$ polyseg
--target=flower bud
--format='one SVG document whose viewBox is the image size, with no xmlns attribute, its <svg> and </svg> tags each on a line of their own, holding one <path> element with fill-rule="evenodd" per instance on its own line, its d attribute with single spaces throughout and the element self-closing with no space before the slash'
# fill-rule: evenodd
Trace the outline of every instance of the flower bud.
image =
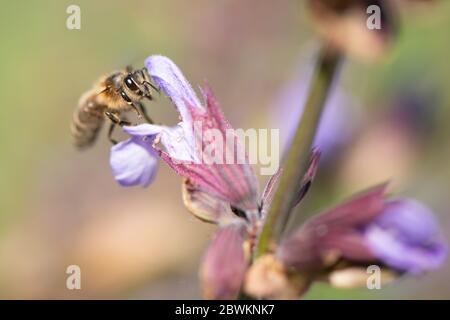
<svg viewBox="0 0 450 320">
<path fill-rule="evenodd" d="M 306 291 L 310 283 L 309 278 L 299 274 L 288 272 L 280 261 L 270 254 L 266 254 L 258 259 L 251 267 L 247 273 L 244 285 L 244 289 L 246 293 L 255 298 L 274 299 L 297 299 L 302 293 Z"/>
<path fill-rule="evenodd" d="M 397 28 L 397 15 L 392 1 L 384 0 L 371 1 L 365 0 L 308 0 L 308 4 L 311 21 L 318 34 L 331 44 L 342 51 L 362 60 L 369 61 L 375 60 L 383 56 L 390 47 Z"/>
</svg>

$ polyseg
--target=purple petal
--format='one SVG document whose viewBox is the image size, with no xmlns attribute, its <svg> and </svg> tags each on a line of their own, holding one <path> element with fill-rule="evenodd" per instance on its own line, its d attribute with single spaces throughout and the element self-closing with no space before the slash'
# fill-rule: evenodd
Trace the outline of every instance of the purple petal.
<svg viewBox="0 0 450 320">
<path fill-rule="evenodd" d="M 439 229 L 431 211 L 422 204 L 412 199 L 398 199 L 389 202 L 381 215 L 376 220 L 376 224 L 385 229 L 395 230 L 397 236 L 403 241 L 412 244 L 422 244 L 426 242 L 436 234 Z"/>
<path fill-rule="evenodd" d="M 170 157 L 179 161 L 186 161 L 198 163 L 199 162 L 198 155 L 195 149 L 195 145 L 194 141 L 190 138 L 193 134 L 189 134 L 188 124 L 181 122 L 177 126 L 171 127 L 165 127 L 161 132 L 160 138 L 160 142 L 164 147 L 167 153 Z"/>
<path fill-rule="evenodd" d="M 143 124 L 135 126 L 127 126 L 123 127 L 124 131 L 133 137 L 140 138 L 146 137 L 152 140 L 159 134 L 159 141 L 169 156 L 180 161 L 197 161 L 197 158 L 194 152 L 193 142 L 186 138 L 186 134 L 185 125 L 187 124 L 181 122 L 177 126 L 171 127 L 148 124 Z"/>
<path fill-rule="evenodd" d="M 367 229 L 365 233 L 365 236 L 369 245 L 374 252 L 384 263 L 393 268 L 412 273 L 421 273 L 426 271 L 435 269 L 441 265 L 446 257 L 447 248 L 439 233 L 438 227 L 430 210 L 416 201 L 408 199 L 390 201 L 386 208 Z"/>
<path fill-rule="evenodd" d="M 170 98 L 177 108 L 183 121 L 189 121 L 190 117 L 189 115 L 187 103 L 191 106 L 199 108 L 203 108 L 196 94 L 177 66 L 168 58 L 163 56 L 156 55 L 146 58 L 145 65 L 149 74 L 155 83 L 165 95 L 166 95 Z"/>
<path fill-rule="evenodd" d="M 149 124 L 139 124 L 141 125 L 133 126 L 124 126 L 123 129 L 125 132 L 134 137 L 139 137 L 154 136 L 158 134 L 162 131 L 163 127 L 161 126 Z"/>
<path fill-rule="evenodd" d="M 151 146 L 151 141 L 145 141 L 140 138 L 132 138 L 114 145 L 111 149 L 110 158 L 110 165 L 112 169 L 115 180 L 122 186 L 130 186 L 141 185 L 145 187 L 149 185 L 152 182 L 157 170 L 158 158 Z"/>
</svg>

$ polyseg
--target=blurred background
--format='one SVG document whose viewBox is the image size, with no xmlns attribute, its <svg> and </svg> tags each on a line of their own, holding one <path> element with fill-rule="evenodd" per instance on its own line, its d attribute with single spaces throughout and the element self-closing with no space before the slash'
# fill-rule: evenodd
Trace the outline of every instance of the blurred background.
<svg viewBox="0 0 450 320">
<path fill-rule="evenodd" d="M 309 24 L 303 1 L 208 0 L 95 1 L 32 1 L 3 1 L 0 16 L 0 147 L 0 298 L 60 298 L 64 299 L 117 298 L 155 299 L 201 298 L 196 273 L 202 254 L 215 228 L 193 218 L 182 205 L 179 178 L 162 163 L 155 182 L 148 188 L 121 188 L 113 180 L 108 163 L 110 145 L 103 132 L 94 148 L 79 153 L 71 144 L 69 124 L 79 97 L 102 74 L 131 64 L 138 68 L 149 54 L 165 54 L 176 62 L 193 85 L 209 82 L 231 124 L 238 128 L 280 128 L 282 137 L 287 137 L 299 108 L 318 41 Z M 363 64 L 350 59 L 343 65 L 340 82 L 329 101 L 330 115 L 326 123 L 325 154 L 318 178 L 299 213 L 302 218 L 376 183 L 389 180 L 392 194 L 416 197 L 433 209 L 446 236 L 450 240 L 450 124 L 450 59 L 450 2 L 443 1 L 437 5 L 402 13 L 402 27 L 390 53 L 376 64 Z M 322 284 L 315 285 L 306 298 L 380 299 L 450 298 L 450 261 L 436 272 L 417 278 L 404 278 L 380 290 L 337 290 Z M 148 105 L 149 113 L 157 122 L 176 123 L 176 111 L 162 96 Z M 66 290 L 66 268 L 73 264 L 81 266 L 82 290 Z M 75 3 L 81 7 L 81 30 L 68 30 L 66 7 Z"/>
</svg>

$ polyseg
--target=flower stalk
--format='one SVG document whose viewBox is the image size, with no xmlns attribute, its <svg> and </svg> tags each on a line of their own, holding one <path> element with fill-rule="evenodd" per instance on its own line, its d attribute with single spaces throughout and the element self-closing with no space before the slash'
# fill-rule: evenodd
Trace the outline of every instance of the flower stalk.
<svg viewBox="0 0 450 320">
<path fill-rule="evenodd" d="M 296 193 L 309 164 L 312 144 L 319 121 L 331 86 L 337 72 L 341 55 L 330 46 L 324 46 L 319 54 L 314 73 L 312 77 L 304 110 L 300 120 L 286 158 L 279 184 L 272 201 L 255 253 L 256 257 L 261 255 L 270 250 L 273 242 L 279 240 L 289 219 L 289 215 L 295 205 L 296 199 Z"/>
</svg>

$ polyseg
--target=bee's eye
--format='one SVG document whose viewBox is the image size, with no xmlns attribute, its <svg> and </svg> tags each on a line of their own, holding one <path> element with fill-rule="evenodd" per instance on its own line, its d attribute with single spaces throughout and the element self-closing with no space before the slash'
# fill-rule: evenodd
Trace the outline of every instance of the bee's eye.
<svg viewBox="0 0 450 320">
<path fill-rule="evenodd" d="M 121 90 L 120 93 L 121 97 L 127 102 L 130 103 L 131 101 L 131 100 L 125 92 Z"/>
<path fill-rule="evenodd" d="M 125 84 L 130 90 L 135 91 L 139 90 L 139 89 L 135 82 L 129 74 L 128 76 L 126 76 L 124 80 Z"/>
</svg>

